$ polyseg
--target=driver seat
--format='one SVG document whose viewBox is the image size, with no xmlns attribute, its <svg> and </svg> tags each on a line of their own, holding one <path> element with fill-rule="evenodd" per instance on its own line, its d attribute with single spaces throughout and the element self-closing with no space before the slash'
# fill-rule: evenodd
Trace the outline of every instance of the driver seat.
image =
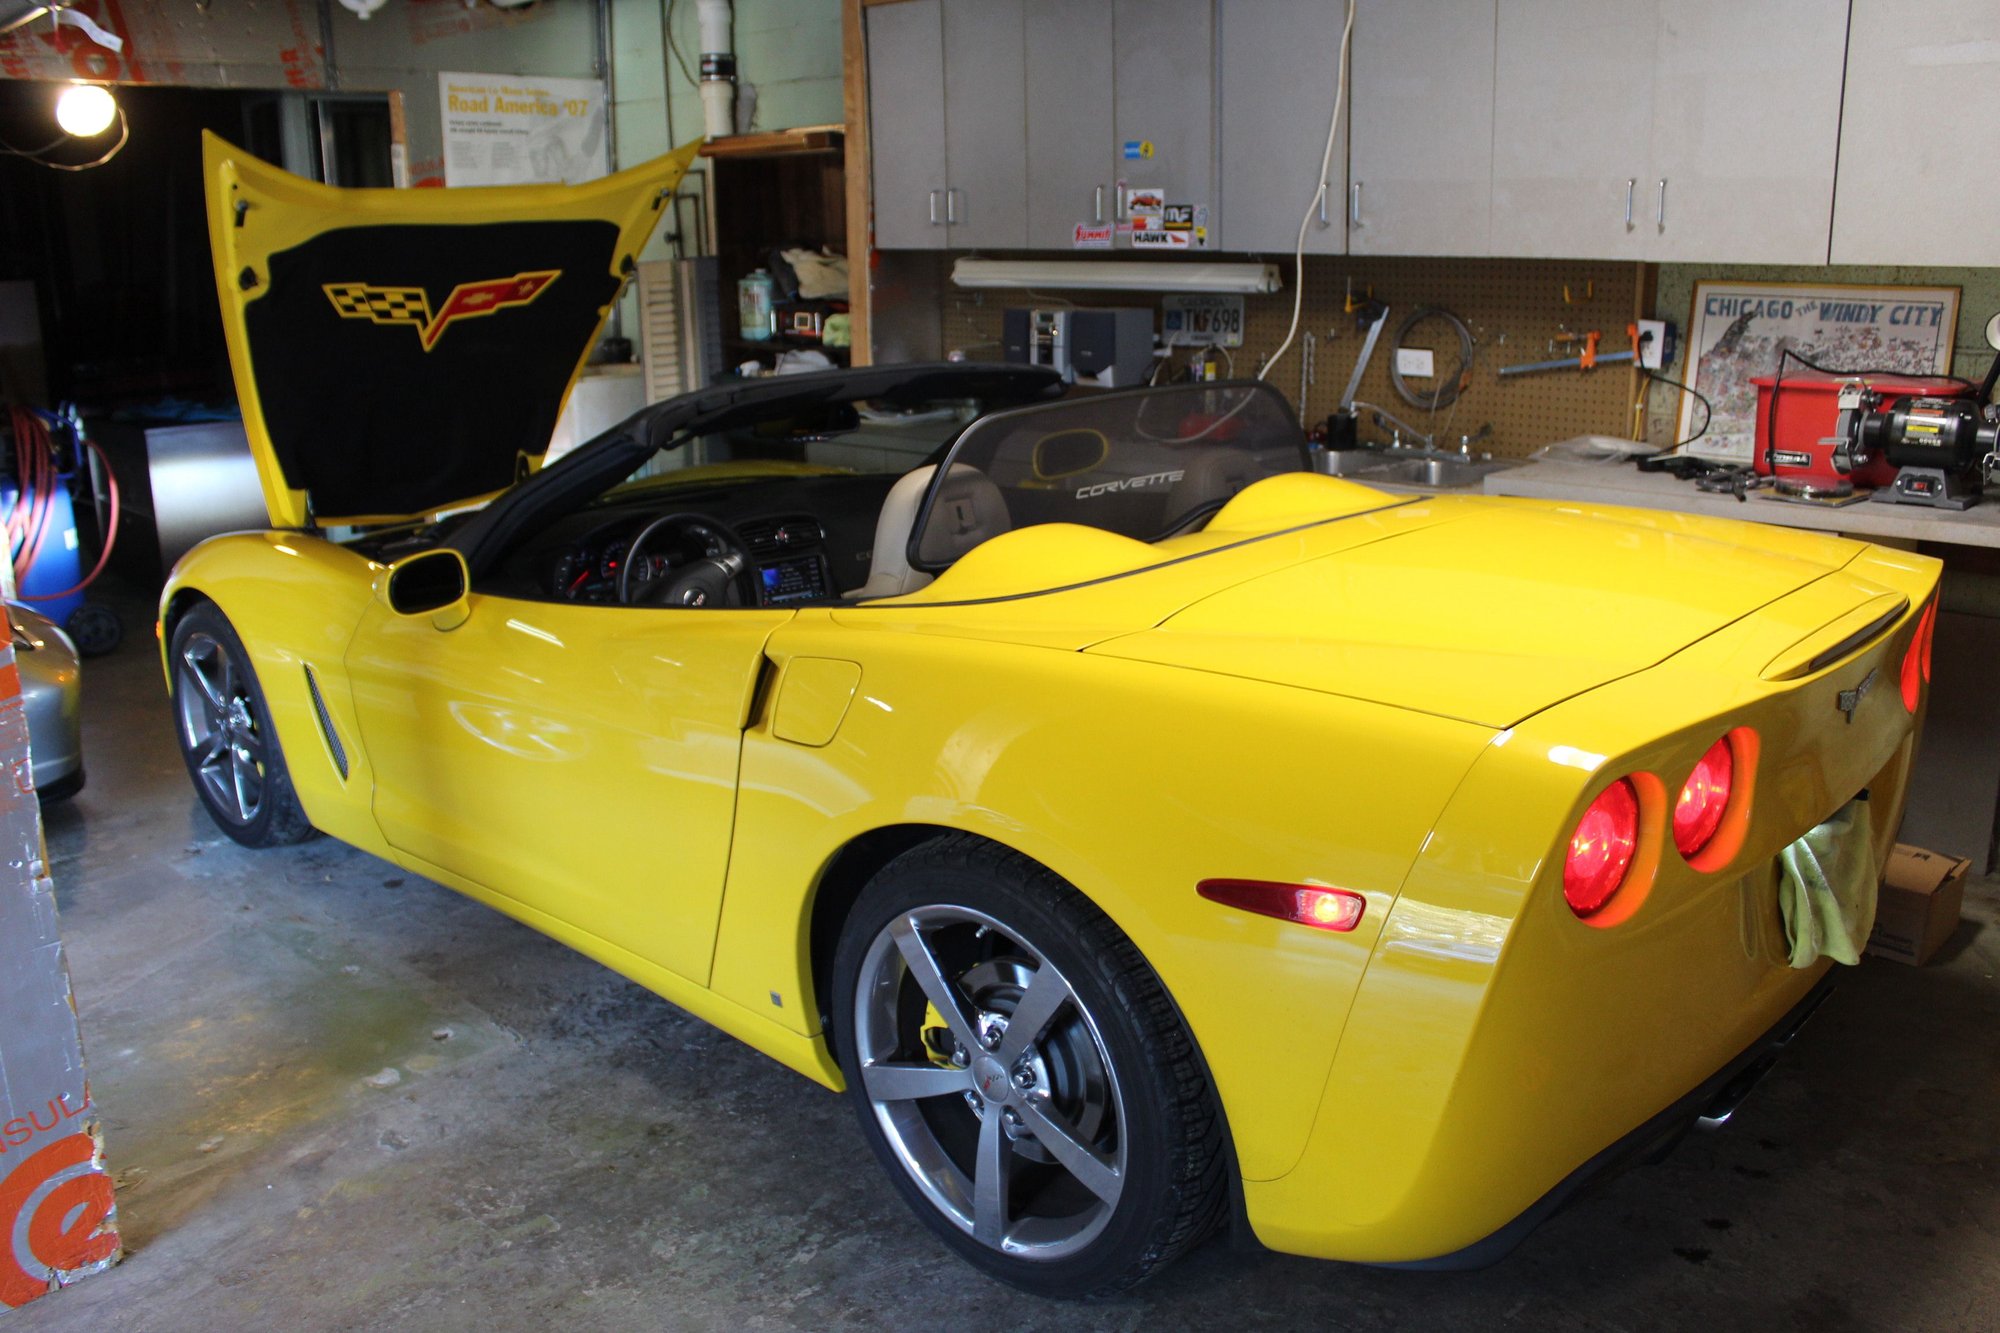
<svg viewBox="0 0 2000 1333">
<path fill-rule="evenodd" d="M 936 471 L 935 465 L 924 465 L 900 477 L 889 491 L 878 517 L 869 576 L 864 585 L 844 595 L 851 602 L 905 595 L 929 584 L 933 576 L 910 566 L 908 552 L 922 500 Z M 966 464 L 954 464 L 937 500 L 930 545 L 940 562 L 953 561 L 984 541 L 1010 530 L 1011 518 L 1001 489 L 979 470 Z"/>
</svg>

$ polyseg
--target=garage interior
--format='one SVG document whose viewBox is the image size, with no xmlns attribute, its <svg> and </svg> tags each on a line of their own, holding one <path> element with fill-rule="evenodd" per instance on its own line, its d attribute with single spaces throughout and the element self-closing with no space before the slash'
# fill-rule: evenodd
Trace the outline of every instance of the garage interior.
<svg viewBox="0 0 2000 1333">
<path fill-rule="evenodd" d="M 1484 464 L 1462 490 L 1681 510 L 1849 533 L 1945 561 L 1931 700 L 1899 841 L 1958 864 L 1962 907 L 1919 961 L 1871 953 L 1728 1122 L 1595 1186 L 1487 1269 L 1429 1273 L 1291 1258 L 1219 1235 L 1144 1287 L 1093 1305 L 1044 1302 L 986 1278 L 941 1249 L 880 1173 L 843 1100 L 531 927 L 331 837 L 254 852 L 225 837 L 189 790 L 151 628 L 166 571 L 204 535 L 268 523 L 241 437 L 208 255 L 198 136 L 206 128 L 298 173 L 348 187 L 480 184 L 443 87 L 457 77 L 597 83 L 600 166 L 629 167 L 702 134 L 718 98 L 696 0 L 302 0 L 282 7 L 86 1 L 0 32 L 0 386 L 9 405 L 74 412 L 101 452 L 63 469 L 76 532 L 23 566 L 19 526 L 10 596 L 55 593 L 102 566 L 73 599 L 103 635 L 82 661 L 83 788 L 39 810 L 122 1258 L 0 1316 L 3 1327 L 799 1328 L 1424 1327 L 1455 1325 L 1732 1327 L 1983 1328 L 2000 1305 L 2000 1060 L 2000 699 L 2000 488 L 1963 511 L 1876 503 L 1814 511 L 1613 465 L 1652 491 L 1576 482 L 1581 455 L 1540 452 L 1578 438 L 1669 450 L 1705 418 L 1683 387 L 1710 291 L 1949 291 L 1955 327 L 1924 372 L 1981 381 L 1994 354 L 1979 332 L 2000 308 L 2000 259 L 1971 136 L 2000 106 L 2000 19 L 1975 0 L 1787 0 L 1781 21 L 1712 4 L 1619 11 L 1558 0 L 1358 0 L 1326 202 L 1314 196 L 1341 46 L 1342 5 L 1301 0 L 734 0 L 728 124 L 669 202 L 556 435 L 574 446 L 644 405 L 740 372 L 1015 355 L 1019 311 L 1144 310 L 1143 379 L 1251 376 L 1284 343 L 1271 377 L 1307 428 Z M 1173 281 L 1064 288 L 1062 264 L 1151 260 L 1254 271 L 1215 305 L 1183 304 Z M 98 141 L 63 142 L 50 107 L 72 78 L 113 88 L 125 144 L 97 167 Z M 762 330 L 774 253 L 844 255 L 838 295 L 792 293 Z M 1676 348 L 1642 373 L 1639 321 L 1674 325 Z M 968 259 L 1010 275 L 1002 287 L 967 285 Z M 1236 320 L 1196 336 L 1194 310 Z M 28 484 L 17 451 L 4 506 Z"/>
</svg>

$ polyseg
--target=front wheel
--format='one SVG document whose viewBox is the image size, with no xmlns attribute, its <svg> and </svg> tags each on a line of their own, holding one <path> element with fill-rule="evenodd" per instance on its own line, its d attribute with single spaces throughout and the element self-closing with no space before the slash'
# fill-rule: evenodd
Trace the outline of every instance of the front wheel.
<svg viewBox="0 0 2000 1333">
<path fill-rule="evenodd" d="M 1220 1219 L 1226 1195 L 1221 1121 L 1191 1038 L 1163 988 L 1130 941 L 1083 896 L 1036 864 L 983 841 L 954 835 L 909 851 L 880 872 L 857 901 L 838 946 L 834 971 L 842 1064 L 865 1135 L 911 1206 L 954 1250 L 1002 1281 L 1047 1297 L 1102 1296 L 1131 1287 L 1202 1239 Z"/>
<path fill-rule="evenodd" d="M 201 801 L 223 833 L 245 846 L 262 847 L 303 841 L 314 832 L 297 800 L 261 690 L 244 647 L 226 617 L 212 603 L 194 607 L 176 623 L 169 650 L 172 702 L 180 750 Z"/>
</svg>

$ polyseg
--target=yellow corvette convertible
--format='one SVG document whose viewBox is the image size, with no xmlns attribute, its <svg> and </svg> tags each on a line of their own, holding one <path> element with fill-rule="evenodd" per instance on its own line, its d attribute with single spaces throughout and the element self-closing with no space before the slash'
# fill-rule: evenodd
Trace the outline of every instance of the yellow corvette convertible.
<svg viewBox="0 0 2000 1333">
<path fill-rule="evenodd" d="M 325 832 L 472 895 L 583 951 L 829 1088 L 846 1089 L 883 1169 L 951 1248 L 1007 1282 L 1058 1296 L 1119 1290 L 1228 1224 L 1293 1253 L 1381 1263 L 1476 1263 L 1499 1255 L 1585 1180 L 1728 1108 L 1820 998 L 1830 964 L 1788 966 L 1776 857 L 1832 817 L 1890 846 L 1924 704 L 1936 562 L 1825 535 L 1581 505 L 1385 493 L 1312 472 L 1296 419 L 1278 394 L 1248 382 L 1076 395 L 1027 366 L 897 365 L 725 385 L 661 403 L 538 471 L 559 408 L 686 155 L 573 188 L 340 192 L 305 183 L 211 142 L 211 234 L 235 372 L 274 527 L 204 542 L 172 571 L 159 619 L 175 727 L 200 799 L 227 834 L 254 846 Z"/>
</svg>

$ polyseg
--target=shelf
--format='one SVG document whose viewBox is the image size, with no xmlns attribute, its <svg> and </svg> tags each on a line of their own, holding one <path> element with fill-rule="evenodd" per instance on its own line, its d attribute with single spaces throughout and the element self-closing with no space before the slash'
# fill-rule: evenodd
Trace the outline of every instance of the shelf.
<svg viewBox="0 0 2000 1333">
<path fill-rule="evenodd" d="M 739 337 L 726 337 L 722 340 L 725 347 L 731 351 L 755 353 L 770 353 L 809 349 L 821 351 L 838 364 L 845 364 L 849 358 L 850 347 L 829 347 L 819 340 L 790 337 L 780 335 L 764 340 L 750 340 Z"/>
<path fill-rule="evenodd" d="M 710 158 L 759 158 L 840 152 L 844 145 L 844 127 L 839 125 L 821 125 L 708 139 L 698 150 L 700 156 Z"/>
</svg>

